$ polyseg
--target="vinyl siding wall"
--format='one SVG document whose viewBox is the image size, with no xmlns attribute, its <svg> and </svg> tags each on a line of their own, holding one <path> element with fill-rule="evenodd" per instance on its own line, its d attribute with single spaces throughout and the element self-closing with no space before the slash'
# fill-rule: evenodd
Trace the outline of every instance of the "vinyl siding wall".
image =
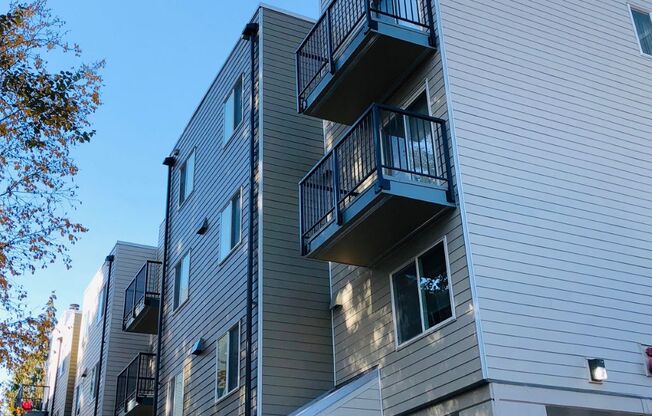
<svg viewBox="0 0 652 416">
<path fill-rule="evenodd" d="M 330 300 L 327 264 L 301 258 L 299 248 L 298 211 L 298 182 L 322 155 L 324 143 L 320 120 L 296 114 L 295 51 L 313 25 L 308 22 L 264 7 L 262 24 L 263 82 L 263 179 L 262 208 L 263 212 L 262 253 L 263 375 L 263 415 L 285 415 L 333 387 L 332 349 L 329 306 Z"/>
<path fill-rule="evenodd" d="M 71 415 L 72 409 L 78 354 L 79 339 L 81 324 L 81 312 L 69 309 L 65 311 L 63 316 L 52 333 L 50 344 L 50 351 L 46 369 L 47 378 L 45 383 L 49 388 L 49 397 L 47 403 L 47 410 L 51 415 L 66 416 Z M 60 376 L 58 365 L 66 359 L 69 364 Z M 58 340 L 59 336 L 62 338 L 61 345 Z M 56 392 L 54 387 L 56 383 Z"/>
<path fill-rule="evenodd" d="M 118 242 L 111 253 L 115 256 L 112 266 L 112 270 L 108 301 L 104 356 L 98 396 L 99 401 L 98 414 L 105 415 L 114 414 L 117 376 L 139 352 L 148 352 L 150 340 L 149 335 L 122 332 L 122 322 L 124 303 L 124 292 L 146 260 L 156 260 L 156 248 L 137 244 Z M 102 335 L 102 318 L 98 320 L 95 315 L 97 308 L 98 296 L 108 277 L 108 263 L 104 263 L 100 268 L 85 291 L 82 309 L 82 339 L 86 338 L 87 342 L 80 345 L 77 372 L 76 385 L 80 385 L 81 403 L 79 415 L 90 416 L 94 414 L 95 403 L 91 395 L 91 386 L 93 382 L 92 370 L 99 361 Z M 85 372 L 88 376 L 80 377 Z"/>
<path fill-rule="evenodd" d="M 645 376 L 641 344 L 652 345 L 652 310 L 649 293 L 652 283 L 652 144 L 650 132 L 652 128 L 652 58 L 641 56 L 626 1 L 618 0 L 573 1 L 561 0 L 518 2 L 503 0 L 467 2 L 440 0 L 464 196 L 479 299 L 489 379 L 651 397 L 652 379 Z M 605 358 L 610 380 L 602 385 L 588 383 L 587 357 Z M 651 0 L 636 0 L 636 5 L 652 10 Z"/>
<path fill-rule="evenodd" d="M 248 191 L 249 165 L 249 116 L 251 96 L 249 42 L 239 40 L 216 76 L 174 148 L 178 153 L 172 176 L 168 262 L 168 271 L 165 277 L 166 293 L 164 304 L 164 314 L 158 414 L 165 416 L 171 384 L 178 373 L 184 373 L 184 415 L 227 414 L 238 414 L 243 412 L 244 385 L 247 248 L 250 197 Z M 241 349 L 239 388 L 216 403 L 216 351 L 217 339 L 241 322 Z M 220 213 L 231 197 L 242 188 L 242 239 L 227 258 L 220 262 Z M 224 126 L 223 104 L 239 77 L 243 79 L 243 121 L 225 145 L 223 137 Z M 175 266 L 188 252 L 190 256 L 189 295 L 187 301 L 174 310 Z M 194 189 L 188 198 L 179 206 L 180 167 L 193 150 L 195 152 Z M 190 347 L 201 338 L 205 339 L 205 347 L 200 355 L 189 355 Z M 208 218 L 209 228 L 204 235 L 197 235 L 197 227 L 204 218 Z"/>
<path fill-rule="evenodd" d="M 342 309 L 333 313 L 336 382 L 340 383 L 374 366 L 380 366 L 384 413 L 388 415 L 400 413 L 466 387 L 482 379 L 481 367 L 462 226 L 459 210 L 453 209 L 434 219 L 430 225 L 420 230 L 370 269 L 336 264 L 331 265 L 333 296 Z M 415 256 L 433 245 L 445 236 L 448 242 L 451 277 L 457 319 L 424 337 L 402 348 L 396 349 L 389 274 Z M 432 116 L 448 119 L 440 54 L 430 55 L 403 83 L 391 89 L 385 102 L 403 107 L 425 89 L 427 79 Z M 342 135 L 347 126 L 324 122 L 325 145 L 328 150 Z"/>
</svg>

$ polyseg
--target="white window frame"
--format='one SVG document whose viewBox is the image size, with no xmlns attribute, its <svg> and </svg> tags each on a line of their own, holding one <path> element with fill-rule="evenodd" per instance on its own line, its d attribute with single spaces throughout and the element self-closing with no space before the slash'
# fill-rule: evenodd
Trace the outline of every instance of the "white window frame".
<svg viewBox="0 0 652 416">
<path fill-rule="evenodd" d="M 182 207 L 190 198 L 193 195 L 195 187 L 195 177 L 196 165 L 197 161 L 195 148 L 193 148 L 180 166 L 179 171 L 178 199 L 178 207 Z M 185 196 L 183 196 L 184 191 L 187 186 L 187 164 L 191 157 L 193 158 L 192 173 L 192 182 L 193 186 L 189 193 Z"/>
<path fill-rule="evenodd" d="M 244 122 L 245 117 L 244 94 L 244 84 L 245 78 L 243 72 L 239 77 L 237 77 L 231 86 L 223 100 L 222 105 L 223 130 L 222 133 L 223 145 L 226 146 L 237 133 L 240 127 Z M 240 107 L 241 113 L 241 119 L 239 123 L 233 126 L 232 132 L 227 137 L 226 128 L 227 122 L 232 122 L 234 120 L 228 121 L 225 116 L 226 114 L 226 106 L 229 99 L 236 89 L 237 83 L 240 83 L 241 99 Z M 235 113 L 235 105 L 234 107 L 234 115 Z"/>
<path fill-rule="evenodd" d="M 98 298 L 97 302 L 98 302 L 96 313 L 95 322 L 96 325 L 100 325 L 98 324 L 103 321 L 100 319 L 103 318 L 104 313 L 105 291 L 106 285 L 103 285 L 100 290 L 98 294 Z"/>
<path fill-rule="evenodd" d="M 639 47 L 639 53 L 643 56 L 652 59 L 652 54 L 649 54 L 643 51 L 641 40 L 638 34 L 638 31 L 634 19 L 633 12 L 636 11 L 641 13 L 645 13 L 649 15 L 652 21 L 652 10 L 648 10 L 647 8 L 638 6 L 634 4 L 628 3 L 628 11 L 633 30 L 636 41 Z"/>
<path fill-rule="evenodd" d="M 219 265 L 226 261 L 242 242 L 243 226 L 243 189 L 241 186 L 236 192 L 231 195 L 220 211 L 220 227 L 219 234 L 220 232 L 219 251 Z M 231 208 L 231 204 L 237 195 L 239 198 L 240 216 L 238 237 L 237 241 L 231 241 L 231 246 L 228 251 L 226 251 L 222 255 L 222 236 L 225 230 L 225 225 L 222 220 L 222 215 L 225 210 Z M 233 219 L 233 213 L 231 213 L 231 223 L 228 224 L 229 238 L 232 233 L 231 227 Z"/>
<path fill-rule="evenodd" d="M 451 276 L 449 254 L 447 242 L 447 236 L 443 236 L 433 244 L 429 245 L 426 249 L 411 257 L 411 260 L 405 262 L 393 270 L 389 275 L 389 281 L 391 296 L 392 316 L 393 320 L 394 332 L 395 349 L 398 350 L 423 338 L 456 320 L 456 310 L 454 298 L 453 282 Z M 425 322 L 423 314 L 423 302 L 420 285 L 417 285 L 419 292 L 419 306 L 422 332 L 412 338 L 399 343 L 399 335 L 397 323 L 397 308 L 395 302 L 395 292 L 393 282 L 394 275 L 410 264 L 416 264 L 417 278 L 419 278 L 421 271 L 418 262 L 419 257 L 438 245 L 442 242 L 445 256 L 446 269 L 449 286 L 449 292 L 451 312 L 451 317 L 446 319 L 430 328 L 425 328 Z"/>
<path fill-rule="evenodd" d="M 191 251 L 187 250 L 175 264 L 174 269 L 174 273 L 173 312 L 178 311 L 181 307 L 187 303 L 190 297 L 190 278 L 192 266 L 191 255 Z M 185 299 L 177 299 L 178 293 L 178 288 L 179 282 L 177 274 L 177 270 L 182 264 L 182 263 L 187 256 L 188 260 L 188 274 L 187 278 L 188 284 L 188 293 Z"/>
<path fill-rule="evenodd" d="M 214 392 L 215 396 L 215 403 L 219 403 L 226 398 L 233 392 L 238 390 L 240 386 L 240 377 L 241 345 L 242 341 L 241 336 L 241 324 L 239 320 L 238 322 L 230 326 L 227 331 L 217 338 L 216 345 L 216 356 L 215 379 L 216 383 Z M 218 371 L 219 341 L 223 336 L 229 337 L 227 342 L 226 361 L 226 386 L 227 390 L 219 398 L 217 393 L 218 385 Z M 238 339 L 238 362 L 236 380 L 236 384 L 234 388 L 228 391 L 228 383 L 230 372 L 230 343 L 231 345 L 230 335 L 231 331 L 237 327 Z"/>
<path fill-rule="evenodd" d="M 168 384 L 168 399 L 166 405 L 166 416 L 183 416 L 185 409 L 184 403 L 185 395 L 185 379 L 183 369 L 178 373 L 177 373 L 170 378 Z M 181 415 L 174 415 L 175 399 L 176 389 L 176 385 L 177 377 L 181 377 Z"/>
</svg>

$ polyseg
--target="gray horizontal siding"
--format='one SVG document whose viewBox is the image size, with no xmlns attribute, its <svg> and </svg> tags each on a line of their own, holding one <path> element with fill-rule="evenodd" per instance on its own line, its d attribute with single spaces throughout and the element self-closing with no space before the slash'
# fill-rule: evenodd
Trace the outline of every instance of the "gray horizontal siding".
<svg viewBox="0 0 652 416">
<path fill-rule="evenodd" d="M 263 284 L 263 338 L 262 343 L 263 383 L 262 387 L 263 415 L 285 415 L 333 387 L 332 349 L 329 306 L 330 300 L 327 264 L 301 258 L 299 250 L 298 227 L 298 182 L 322 154 L 322 140 L 321 121 L 296 114 L 295 51 L 311 27 L 312 23 L 263 8 L 263 199 L 262 264 Z"/>
<path fill-rule="evenodd" d="M 460 162 L 477 283 L 489 377 L 494 379 L 644 396 L 650 397 L 651 378 L 645 377 L 640 344 L 649 344 L 652 331 L 648 291 L 652 284 L 652 210 L 652 146 L 649 133 L 652 126 L 652 59 L 641 56 L 626 2 L 610 0 L 588 2 L 555 0 L 518 3 L 502 0 L 470 3 L 441 0 L 442 14 Z M 586 357 L 605 358 L 610 380 L 602 386 L 587 383 Z M 635 2 L 652 11 L 650 0 Z"/>
</svg>

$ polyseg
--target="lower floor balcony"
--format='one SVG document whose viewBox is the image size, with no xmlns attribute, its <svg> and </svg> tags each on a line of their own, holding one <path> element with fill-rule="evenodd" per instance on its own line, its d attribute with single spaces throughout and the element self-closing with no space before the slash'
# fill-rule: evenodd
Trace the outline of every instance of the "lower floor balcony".
<svg viewBox="0 0 652 416">
<path fill-rule="evenodd" d="M 47 406 L 48 407 L 49 386 L 27 385 L 21 385 L 18 390 L 15 399 L 14 407 L 22 410 L 22 414 L 26 416 L 48 416 Z"/>
<path fill-rule="evenodd" d="M 158 288 L 159 282 L 159 277 L 161 262 L 148 260 L 142 267 L 125 291 L 125 299 L 123 317 L 123 330 L 129 332 L 151 334 L 156 334 L 158 330 L 159 298 Z"/>
<path fill-rule="evenodd" d="M 117 381 L 115 412 L 115 416 L 149 416 L 153 414 L 153 403 L 155 391 L 155 354 L 145 353 L 140 353 L 119 375 Z"/>
<path fill-rule="evenodd" d="M 343 136 L 300 182 L 300 217 L 302 254 L 310 258 L 360 266 L 370 266 L 392 248 L 444 210 L 454 206 L 449 150 L 445 121 L 427 115 L 427 102 L 417 102 L 405 110 L 377 104 L 373 105 Z"/>
</svg>

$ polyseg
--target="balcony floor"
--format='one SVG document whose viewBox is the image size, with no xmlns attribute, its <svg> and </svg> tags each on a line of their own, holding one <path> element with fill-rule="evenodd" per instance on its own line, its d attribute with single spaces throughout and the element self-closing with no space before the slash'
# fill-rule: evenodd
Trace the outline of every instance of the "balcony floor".
<svg viewBox="0 0 652 416">
<path fill-rule="evenodd" d="M 447 200 L 447 189 L 425 184 L 388 180 L 389 186 L 377 193 L 373 186 L 357 197 L 355 201 L 342 212 L 342 224 L 338 225 L 333 220 L 308 242 L 307 257 L 310 258 L 368 267 L 427 222 L 444 210 L 455 206 Z"/>
<path fill-rule="evenodd" d="M 158 317 L 159 299 L 157 298 L 147 297 L 144 302 L 136 306 L 134 316 L 124 322 L 124 331 L 133 333 L 156 334 L 158 330 Z"/>
</svg>

